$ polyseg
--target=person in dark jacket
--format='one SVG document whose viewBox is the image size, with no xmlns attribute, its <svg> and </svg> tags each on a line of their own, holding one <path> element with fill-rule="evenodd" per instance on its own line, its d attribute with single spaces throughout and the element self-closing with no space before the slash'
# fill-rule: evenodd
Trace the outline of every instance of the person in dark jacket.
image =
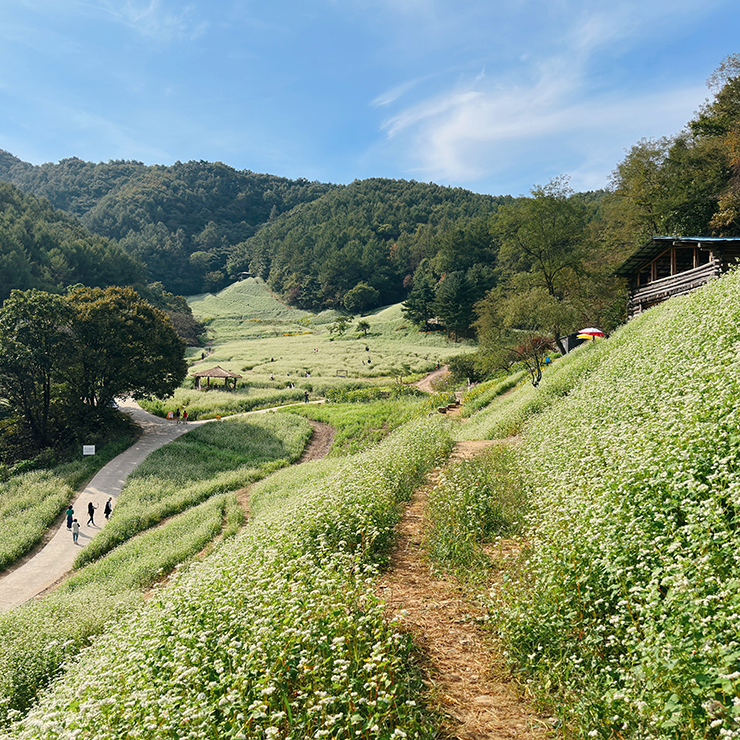
<svg viewBox="0 0 740 740">
<path fill-rule="evenodd" d="M 91 500 L 88 504 L 88 513 L 89 517 L 86 525 L 94 524 L 94 519 L 93 521 L 95 510 L 99 507 L 96 507 Z"/>
</svg>

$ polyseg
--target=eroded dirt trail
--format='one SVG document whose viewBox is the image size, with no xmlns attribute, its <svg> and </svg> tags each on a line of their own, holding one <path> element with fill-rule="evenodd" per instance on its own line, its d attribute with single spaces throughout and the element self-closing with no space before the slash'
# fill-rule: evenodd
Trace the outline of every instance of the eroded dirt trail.
<svg viewBox="0 0 740 740">
<path fill-rule="evenodd" d="M 438 702 L 446 717 L 443 730 L 446 737 L 464 740 L 499 740 L 504 739 L 541 740 L 547 736 L 547 722 L 518 696 L 512 683 L 507 680 L 504 668 L 489 637 L 476 623 L 476 618 L 483 617 L 485 611 L 468 600 L 454 579 L 434 576 L 423 551 L 424 510 L 429 491 L 436 481 L 437 472 L 430 476 L 429 484 L 416 491 L 397 530 L 398 540 L 391 567 L 380 582 L 380 593 L 388 605 L 389 616 L 400 617 L 402 626 L 409 631 L 426 655 L 427 680 L 432 698 Z M 468 459 L 491 443 L 458 443 L 451 460 Z"/>
<path fill-rule="evenodd" d="M 321 459 L 327 455 L 332 444 L 335 432 L 334 428 L 325 423 L 312 420 L 309 420 L 313 428 L 313 434 L 298 463 Z"/>
</svg>

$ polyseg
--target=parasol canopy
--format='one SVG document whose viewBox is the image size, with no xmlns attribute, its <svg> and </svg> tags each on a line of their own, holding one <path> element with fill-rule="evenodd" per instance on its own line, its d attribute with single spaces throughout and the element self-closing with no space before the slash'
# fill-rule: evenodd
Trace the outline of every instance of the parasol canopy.
<svg viewBox="0 0 740 740">
<path fill-rule="evenodd" d="M 591 327 L 580 330 L 578 333 L 579 336 L 583 335 L 585 338 L 598 337 L 603 337 L 606 335 L 600 329 Z"/>
</svg>

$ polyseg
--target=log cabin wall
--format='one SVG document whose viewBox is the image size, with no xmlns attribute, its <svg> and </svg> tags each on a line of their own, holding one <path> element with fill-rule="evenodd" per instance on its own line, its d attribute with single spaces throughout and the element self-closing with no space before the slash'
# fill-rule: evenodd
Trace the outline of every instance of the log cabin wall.
<svg viewBox="0 0 740 740">
<path fill-rule="evenodd" d="M 740 260 L 740 238 L 674 237 L 655 237 L 631 256 L 615 273 L 628 279 L 628 319 L 647 309 L 671 297 L 688 293 L 720 275 Z"/>
</svg>

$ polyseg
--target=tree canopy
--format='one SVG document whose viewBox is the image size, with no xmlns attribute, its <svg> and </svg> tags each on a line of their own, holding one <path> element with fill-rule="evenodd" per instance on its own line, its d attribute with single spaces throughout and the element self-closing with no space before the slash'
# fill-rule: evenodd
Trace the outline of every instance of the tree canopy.
<svg viewBox="0 0 740 740">
<path fill-rule="evenodd" d="M 184 359 L 184 346 L 165 314 L 141 299 L 135 291 L 129 288 L 79 288 L 66 298 L 73 311 L 72 329 L 76 347 L 75 361 L 68 373 L 69 380 L 83 404 L 91 408 L 105 407 L 117 396 L 130 396 L 135 399 L 170 396 L 181 383 L 187 372 L 187 365 Z"/>
<path fill-rule="evenodd" d="M 147 281 L 162 283 L 168 291 L 186 295 L 223 288 L 228 279 L 225 268 L 229 248 L 252 236 L 260 227 L 302 203 L 314 200 L 335 187 L 302 179 L 294 180 L 248 171 L 238 171 L 219 162 L 177 162 L 171 166 L 147 166 L 140 162 L 120 160 L 94 164 L 75 157 L 35 167 L 0 149 L 0 180 L 11 182 L 30 194 L 47 199 L 52 206 L 76 217 L 92 232 L 110 239 L 147 267 Z"/>
<path fill-rule="evenodd" d="M 65 297 L 33 289 L 26 291 L 14 290 L 0 309 L 0 395 L 12 409 L 16 424 L 3 430 L 18 440 L 12 445 L 2 444 L 3 448 L 24 446 L 38 449 L 76 439 L 106 414 L 110 401 L 117 396 L 147 397 L 171 395 L 187 373 L 183 344 L 165 314 L 142 300 L 132 289 L 111 287 L 104 290 L 100 288 L 78 288 Z"/>
<path fill-rule="evenodd" d="M 10 184 L 0 182 L 0 301 L 5 300 L 13 289 L 26 290 L 33 288 L 51 292 L 62 292 L 66 286 L 77 283 L 98 287 L 106 287 L 111 285 L 141 283 L 145 281 L 145 267 L 140 261 L 109 240 L 88 232 L 77 219 L 55 210 L 49 203 L 26 194 Z"/>
</svg>

